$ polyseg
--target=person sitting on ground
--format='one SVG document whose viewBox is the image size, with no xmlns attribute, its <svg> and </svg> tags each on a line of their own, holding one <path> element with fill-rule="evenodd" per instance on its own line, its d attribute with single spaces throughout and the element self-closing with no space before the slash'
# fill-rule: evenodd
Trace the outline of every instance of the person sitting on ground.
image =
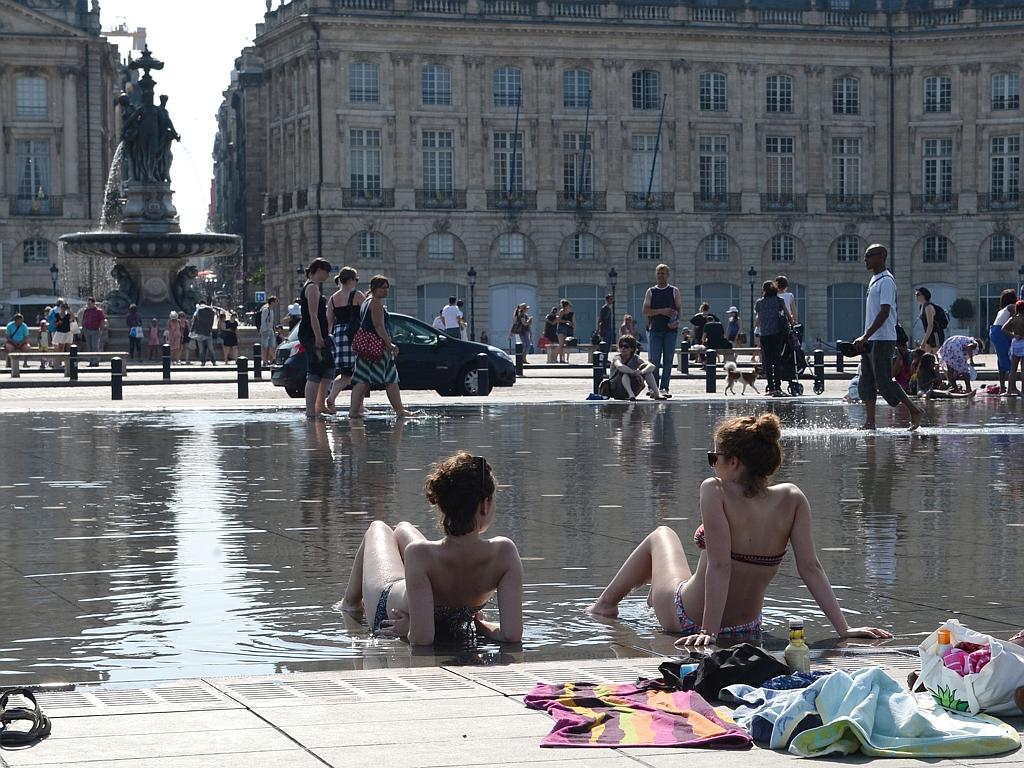
<svg viewBox="0 0 1024 768">
<path fill-rule="evenodd" d="M 635 401 L 637 394 L 646 382 L 649 395 L 656 400 L 665 400 L 672 396 L 661 392 L 654 377 L 655 366 L 639 357 L 637 340 L 630 335 L 622 335 L 617 342 L 618 353 L 612 360 L 611 364 L 613 369 L 610 379 L 610 396 L 614 399 Z"/>
<path fill-rule="evenodd" d="M 974 355 L 978 353 L 982 346 L 979 340 L 964 335 L 955 335 L 947 338 L 938 349 L 938 357 L 946 369 L 946 375 L 949 382 L 951 392 L 957 390 L 957 381 L 963 379 L 965 386 L 965 391 L 970 394 L 974 393 L 972 381 L 978 377 L 974 365 Z"/>
<path fill-rule="evenodd" d="M 1021 368 L 1024 363 L 1024 300 L 1018 300 L 1014 306 L 1014 315 L 1005 322 L 1002 327 L 1003 331 L 1010 339 L 1010 350 L 1011 366 L 1008 378 L 1008 395 L 1015 397 L 1021 395 L 1021 387 L 1017 384 L 1021 376 Z"/>
<path fill-rule="evenodd" d="M 761 631 L 764 596 L 786 554 L 787 544 L 792 544 L 798 573 L 840 637 L 891 638 L 891 634 L 882 628 L 849 626 L 814 548 L 810 504 L 800 488 L 787 482 L 769 487 L 770 478 L 782 464 L 780 421 L 774 414 L 726 419 L 716 427 L 714 449 L 707 454 L 714 476 L 703 481 L 700 488 L 701 523 L 693 537 L 702 552 L 694 572 L 676 532 L 664 525 L 653 531 L 633 552 L 588 612 L 598 616 L 617 617 L 619 603 L 635 588 L 651 583 L 648 601 L 665 631 L 684 635 L 676 645 L 713 645 L 719 636 L 751 635 Z"/>
<path fill-rule="evenodd" d="M 514 542 L 504 537 L 482 538 L 496 517 L 495 478 L 486 459 L 461 451 L 435 464 L 424 485 L 426 497 L 436 509 L 444 537 L 436 541 L 427 540 L 415 526 L 403 521 L 393 529 L 381 520 L 371 523 L 355 556 L 352 573 L 340 609 L 362 615 L 366 604 L 374 607 L 371 625 L 372 633 L 407 638 L 411 645 L 426 645 L 473 630 L 496 642 L 519 643 L 523 635 L 522 607 L 523 567 Z M 499 622 L 487 621 L 481 609 L 496 591 Z"/>
<path fill-rule="evenodd" d="M 20 313 L 16 313 L 13 317 L 11 322 L 6 325 L 6 335 L 5 348 L 8 354 L 15 352 L 27 352 L 31 351 L 28 326 L 24 321 L 24 316 Z"/>
<path fill-rule="evenodd" d="M 930 399 L 941 399 L 970 398 L 976 394 L 976 389 L 963 393 L 950 389 L 944 389 L 941 375 L 935 355 L 931 353 L 922 353 L 916 375 L 916 387 L 918 395 Z"/>
</svg>

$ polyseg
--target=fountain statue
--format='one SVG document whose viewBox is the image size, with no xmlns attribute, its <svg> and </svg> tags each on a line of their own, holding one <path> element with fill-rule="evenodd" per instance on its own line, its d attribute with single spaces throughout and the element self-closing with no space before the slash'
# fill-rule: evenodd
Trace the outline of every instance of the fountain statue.
<svg viewBox="0 0 1024 768">
<path fill-rule="evenodd" d="M 144 73 L 138 78 L 137 101 L 123 92 L 117 99 L 121 120 L 120 143 L 115 153 L 108 178 L 99 231 L 63 235 L 59 241 L 66 259 L 104 257 L 114 261 L 109 273 L 116 287 L 106 297 L 111 313 L 122 314 L 134 302 L 145 315 L 167 315 L 172 309 L 192 313 L 199 295 L 192 285 L 198 271 L 195 266 L 185 263 L 192 258 L 232 256 L 238 253 L 240 242 L 238 236 L 209 233 L 182 234 L 177 212 L 173 204 L 171 184 L 172 144 L 180 140 L 167 109 L 168 96 L 160 95 L 159 104 L 154 102 L 155 81 L 150 73 L 164 68 L 146 47 L 138 59 L 130 61 L 129 68 Z"/>
</svg>

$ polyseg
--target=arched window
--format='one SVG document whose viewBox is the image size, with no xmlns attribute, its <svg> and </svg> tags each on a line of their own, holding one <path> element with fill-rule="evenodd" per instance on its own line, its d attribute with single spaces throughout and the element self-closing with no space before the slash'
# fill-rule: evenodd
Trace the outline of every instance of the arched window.
<svg viewBox="0 0 1024 768">
<path fill-rule="evenodd" d="M 657 234 L 651 233 L 645 233 L 638 238 L 636 242 L 636 252 L 638 260 L 661 261 L 663 256 L 662 240 Z"/>
<path fill-rule="evenodd" d="M 1015 241 L 1013 236 L 1008 234 L 994 234 L 990 240 L 989 253 L 989 260 L 993 262 L 1011 262 L 1015 261 Z"/>
<path fill-rule="evenodd" d="M 454 259 L 455 244 L 453 235 L 446 233 L 431 233 L 428 237 L 427 247 L 428 257 L 433 260 L 450 260 Z"/>
<path fill-rule="evenodd" d="M 924 239 L 922 255 L 924 263 L 946 263 L 948 260 L 948 239 L 940 235 L 930 235 Z"/>
<path fill-rule="evenodd" d="M 634 110 L 658 110 L 661 106 L 660 72 L 652 70 L 641 70 L 632 72 L 632 105 Z"/>
<path fill-rule="evenodd" d="M 793 78 L 786 75 L 772 75 L 767 78 L 766 85 L 766 111 L 770 113 L 793 113 Z"/>
<path fill-rule="evenodd" d="M 785 234 L 778 234 L 773 237 L 771 241 L 771 260 L 774 262 L 792 262 L 795 258 L 795 240 L 791 235 Z"/>
<path fill-rule="evenodd" d="M 572 255 L 575 260 L 593 260 L 596 252 L 596 238 L 592 235 L 588 233 L 578 233 L 573 235 L 572 248 Z"/>
<path fill-rule="evenodd" d="M 37 76 L 17 77 L 15 86 L 16 104 L 15 114 L 17 118 L 44 119 L 48 116 L 48 82 L 45 77 Z"/>
<path fill-rule="evenodd" d="M 374 260 L 383 258 L 384 249 L 383 238 L 379 233 L 366 230 L 359 233 L 357 240 L 357 258 L 361 259 Z"/>
<path fill-rule="evenodd" d="M 421 69 L 421 96 L 423 105 L 452 105 L 452 89 L 451 70 L 444 66 L 432 64 L 424 64 Z"/>
<path fill-rule="evenodd" d="M 563 74 L 563 107 L 567 109 L 584 109 L 590 104 L 591 94 L 591 73 L 586 70 L 565 70 Z"/>
<path fill-rule="evenodd" d="M 24 241 L 23 246 L 23 263 L 27 265 L 38 265 L 49 264 L 50 260 L 49 253 L 49 244 L 46 240 L 40 239 L 32 239 Z"/>
<path fill-rule="evenodd" d="M 836 261 L 843 263 L 859 262 L 860 258 L 860 239 L 855 235 L 843 235 L 836 240 Z"/>
<path fill-rule="evenodd" d="M 729 258 L 729 241 L 727 237 L 720 234 L 714 234 L 704 239 L 704 257 L 706 262 L 726 262 Z"/>
<path fill-rule="evenodd" d="M 520 69 L 512 67 L 503 67 L 494 70 L 493 79 L 493 102 L 495 107 L 514 107 L 520 103 L 522 91 L 522 75 Z"/>
<path fill-rule="evenodd" d="M 510 260 L 524 260 L 526 253 L 526 239 L 521 233 L 507 233 L 499 235 L 498 242 L 498 254 L 500 258 Z"/>
<path fill-rule="evenodd" d="M 727 111 L 727 78 L 725 74 L 713 72 L 699 74 L 699 108 L 703 111 Z"/>
<path fill-rule="evenodd" d="M 835 78 L 832 85 L 833 114 L 840 115 L 859 114 L 859 80 L 851 77 Z"/>
</svg>

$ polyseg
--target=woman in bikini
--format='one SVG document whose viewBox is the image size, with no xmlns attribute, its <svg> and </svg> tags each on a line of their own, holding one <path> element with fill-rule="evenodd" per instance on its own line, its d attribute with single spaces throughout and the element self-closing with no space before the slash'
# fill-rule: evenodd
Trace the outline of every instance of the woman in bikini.
<svg viewBox="0 0 1024 768">
<path fill-rule="evenodd" d="M 482 535 L 495 520 L 495 480 L 487 460 L 462 451 L 436 464 L 424 486 L 428 501 L 435 506 L 445 537 L 431 542 L 413 525 L 403 521 L 393 529 L 381 521 L 372 522 L 355 556 L 352 573 L 340 609 L 359 615 L 367 604 L 373 611 L 371 630 L 375 635 L 402 637 L 414 645 L 432 645 L 437 639 L 458 638 L 479 633 L 490 640 L 503 643 L 519 643 L 523 634 L 522 609 L 523 571 L 517 548 L 511 540 L 501 537 L 486 539 Z M 499 622 L 487 621 L 481 610 L 496 591 Z"/>
<path fill-rule="evenodd" d="M 774 414 L 728 419 L 717 426 L 714 450 L 707 455 L 715 476 L 704 480 L 699 491 L 702 522 L 693 538 L 702 552 L 693 573 L 678 535 L 665 525 L 651 533 L 628 558 L 589 612 L 599 616 L 617 617 L 619 602 L 638 586 L 651 583 L 648 601 L 665 631 L 684 635 L 676 645 L 715 645 L 719 636 L 749 635 L 761 630 L 764 596 L 791 542 L 799 574 L 840 637 L 891 638 L 892 634 L 880 628 L 849 627 L 814 548 L 809 502 L 797 486 L 788 483 L 769 486 L 769 479 L 782 463 L 779 420 Z"/>
</svg>

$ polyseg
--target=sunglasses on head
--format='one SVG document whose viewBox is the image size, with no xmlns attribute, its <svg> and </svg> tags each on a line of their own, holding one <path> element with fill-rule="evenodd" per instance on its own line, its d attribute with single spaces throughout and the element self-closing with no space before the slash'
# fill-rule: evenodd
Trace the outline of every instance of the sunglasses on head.
<svg viewBox="0 0 1024 768">
<path fill-rule="evenodd" d="M 486 484 L 487 464 L 486 459 L 481 456 L 474 456 L 473 458 L 474 462 L 479 462 L 480 468 L 480 490 L 483 498 L 487 498 Z"/>
</svg>

